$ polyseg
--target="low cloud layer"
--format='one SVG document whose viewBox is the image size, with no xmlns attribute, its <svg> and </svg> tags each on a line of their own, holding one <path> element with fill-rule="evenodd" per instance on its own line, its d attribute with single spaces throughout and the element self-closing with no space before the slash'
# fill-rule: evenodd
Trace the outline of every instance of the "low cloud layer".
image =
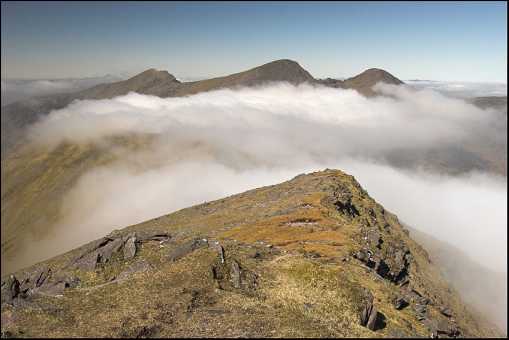
<svg viewBox="0 0 509 340">
<path fill-rule="evenodd" d="M 417 89 L 430 89 L 449 96 L 461 98 L 492 96 L 507 96 L 507 84 L 503 83 L 470 82 L 437 81 L 427 80 L 406 80 L 405 83 Z"/>
<path fill-rule="evenodd" d="M 36 244 L 41 249 L 46 248 L 48 256 L 63 251 L 104 235 L 113 229 L 136 223 L 192 205 L 262 186 L 281 182 L 302 173 L 331 168 L 338 168 L 354 175 L 371 196 L 412 226 L 460 248 L 475 261 L 493 270 L 505 272 L 507 253 L 507 204 L 506 177 L 466 167 L 461 175 L 451 175 L 448 166 L 462 166 L 472 153 L 462 151 L 467 144 L 475 150 L 493 150 L 500 159 L 506 156 L 498 151 L 506 148 L 507 120 L 495 111 L 485 110 L 428 89 L 422 90 L 377 84 L 377 89 L 387 96 L 368 99 L 351 90 L 343 90 L 305 85 L 274 84 L 257 88 L 215 91 L 182 98 L 160 98 L 133 93 L 109 100 L 78 101 L 61 110 L 55 111 L 31 130 L 31 138 L 36 142 L 54 146 L 65 140 L 75 142 L 106 142 L 107 136 L 133 134 L 150 134 L 154 139 L 150 147 L 133 153 L 117 150 L 120 160 L 106 166 L 96 168 L 82 176 L 66 197 L 62 211 L 64 218 L 56 233 Z M 430 151 L 447 154 L 457 163 L 425 167 L 435 159 L 427 155 Z M 55 249 L 55 243 L 67 249 Z"/>
<path fill-rule="evenodd" d="M 109 75 L 102 77 L 68 79 L 37 79 L 33 80 L 17 79 L 1 79 L 1 98 L 2 106 L 21 100 L 33 97 L 53 94 L 58 93 L 64 93 L 77 91 L 91 87 L 101 83 L 113 82 L 115 81 L 122 80 L 118 77 Z"/>
</svg>

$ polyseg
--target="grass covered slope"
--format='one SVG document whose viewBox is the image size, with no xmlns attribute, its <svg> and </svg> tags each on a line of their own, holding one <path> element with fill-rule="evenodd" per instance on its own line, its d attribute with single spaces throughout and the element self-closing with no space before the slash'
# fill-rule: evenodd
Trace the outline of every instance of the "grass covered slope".
<svg viewBox="0 0 509 340">
<path fill-rule="evenodd" d="M 101 337 L 173 337 L 198 336 L 288 337 L 311 336 L 330 337 L 431 336 L 498 336 L 498 331 L 474 316 L 442 278 L 424 250 L 410 238 L 396 217 L 374 201 L 351 176 L 337 170 L 327 170 L 297 177 L 282 184 L 260 188 L 219 200 L 195 206 L 111 233 L 106 237 L 64 254 L 17 272 L 2 280 L 2 334 L 11 336 L 50 337 L 96 336 Z"/>
<path fill-rule="evenodd" d="M 62 204 L 69 190 L 73 188 L 79 178 L 92 169 L 115 161 L 129 153 L 145 147 L 150 139 L 149 135 L 133 137 L 129 136 L 121 136 L 111 137 L 100 143 L 88 143 L 79 144 L 63 143 L 54 148 L 35 147 L 31 144 L 19 145 L 2 161 L 1 182 L 1 270 L 3 275 L 55 254 L 41 254 L 41 250 L 35 251 L 29 251 L 30 244 L 50 235 L 54 232 L 54 226 L 62 220 Z"/>
</svg>

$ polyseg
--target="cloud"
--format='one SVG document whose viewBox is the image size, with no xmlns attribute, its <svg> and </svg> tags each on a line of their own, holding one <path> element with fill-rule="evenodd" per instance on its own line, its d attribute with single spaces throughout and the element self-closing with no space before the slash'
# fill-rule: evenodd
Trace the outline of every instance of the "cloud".
<svg viewBox="0 0 509 340">
<path fill-rule="evenodd" d="M 304 85 L 296 87 L 288 84 L 281 84 L 256 89 L 224 90 L 199 94 L 191 97 L 166 99 L 133 93 L 109 100 L 78 101 L 64 109 L 55 112 L 33 130 L 34 138 L 55 144 L 64 139 L 81 142 L 90 141 L 110 135 L 126 133 L 155 133 L 163 135 L 181 134 L 184 139 L 203 139 L 208 143 L 252 154 L 265 154 L 269 151 L 283 157 L 285 162 L 303 148 L 310 151 L 300 156 L 305 157 L 311 153 L 321 159 L 335 159 L 339 155 L 360 155 L 372 157 L 398 149 L 416 149 L 429 148 L 439 145 L 456 145 L 473 137 L 494 138 L 488 125 L 494 123 L 490 117 L 495 116 L 462 101 L 446 97 L 429 90 L 418 91 L 392 86 L 382 86 L 380 90 L 392 96 L 368 99 L 351 90 L 342 90 Z M 276 143 L 278 149 L 263 147 L 262 143 Z M 271 162 L 278 162 L 277 157 L 264 157 Z M 234 143 L 234 147 L 225 146 Z"/>
<path fill-rule="evenodd" d="M 11 103 L 17 101 L 33 97 L 60 93 L 74 92 L 97 85 L 97 84 L 111 82 L 121 80 L 117 77 L 108 75 L 103 77 L 82 78 L 70 79 L 38 79 L 34 80 L 14 79 L 1 79 L 1 97 L 2 105 L 6 105 Z"/>
<path fill-rule="evenodd" d="M 506 156 L 501 151 L 507 144 L 507 126 L 496 112 L 479 108 L 429 89 L 418 90 L 407 87 L 376 85 L 386 96 L 367 99 L 354 91 L 281 83 L 254 88 L 215 91 L 182 98 L 161 98 L 133 93 L 108 100 L 78 101 L 61 110 L 55 111 L 32 128 L 30 135 L 34 142 L 54 146 L 63 141 L 107 143 L 107 136 L 148 134 L 154 138 L 151 147 L 133 152 L 115 148 L 119 161 L 87 171 L 67 194 L 62 211 L 64 218 L 52 236 L 36 243 L 41 252 L 53 255 L 99 237 L 114 229 L 137 223 L 186 207 L 265 185 L 275 184 L 292 178 L 297 174 L 330 168 L 339 168 L 355 176 L 372 197 L 413 227 L 455 246 L 483 265 L 494 270 L 506 272 L 507 244 L 507 178 L 472 167 L 468 162 L 475 153 L 464 151 L 467 144 L 477 150 L 488 150 L 501 159 Z M 453 159 L 442 167 L 459 167 L 461 175 L 441 171 L 440 162 L 427 154 L 432 151 Z"/>
<path fill-rule="evenodd" d="M 421 80 L 406 80 L 405 83 L 417 89 L 431 89 L 445 95 L 462 98 L 490 96 L 507 96 L 507 84 L 503 83 L 470 82 L 449 82 L 443 81 Z"/>
</svg>

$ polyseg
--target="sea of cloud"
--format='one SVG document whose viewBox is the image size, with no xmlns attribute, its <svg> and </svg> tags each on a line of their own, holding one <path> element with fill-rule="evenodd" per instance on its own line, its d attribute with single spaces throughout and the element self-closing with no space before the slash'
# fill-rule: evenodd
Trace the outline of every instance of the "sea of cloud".
<svg viewBox="0 0 509 340">
<path fill-rule="evenodd" d="M 447 153 L 462 147 L 467 142 L 471 145 L 503 145 L 507 148 L 507 122 L 498 111 L 480 109 L 462 100 L 427 88 L 402 87 L 377 84 L 376 89 L 385 96 L 367 98 L 354 91 L 307 85 L 294 86 L 286 83 L 276 83 L 254 88 L 226 89 L 178 98 L 162 98 L 133 93 L 112 99 L 76 101 L 67 107 L 53 112 L 30 130 L 33 142 L 53 147 L 64 141 L 108 144 L 108 137 L 118 135 L 128 136 L 149 135 L 153 138 L 150 146 L 133 152 L 115 148 L 111 152 L 118 152 L 118 160 L 85 173 L 67 195 L 62 210 L 63 220 L 46 239 L 38 240 L 36 244 L 41 253 L 51 256 L 105 235 L 111 230 L 140 222 L 183 208 L 262 186 L 279 183 L 300 174 L 330 168 L 338 168 L 354 176 L 370 195 L 409 225 L 459 248 L 473 260 L 492 270 L 506 273 L 507 259 L 507 176 L 473 168 L 453 176 L 446 165 L 433 168 L 390 162 L 391 155 L 402 153 L 414 159 L 422 159 L 428 150 L 443 150 Z"/>
<path fill-rule="evenodd" d="M 493 96 L 507 96 L 507 83 L 487 82 L 467 82 L 420 80 L 405 80 L 405 83 L 417 89 L 431 89 L 446 95 L 461 98 Z"/>
<path fill-rule="evenodd" d="M 457 176 L 391 165 L 384 156 L 396 150 L 414 152 L 416 157 L 426 150 L 461 145 L 464 141 L 479 137 L 479 142 L 497 136 L 498 142 L 506 137 L 493 129 L 497 114 L 427 89 L 421 90 L 380 84 L 377 89 L 386 96 L 366 98 L 354 91 L 304 85 L 298 86 L 280 83 L 261 87 L 236 90 L 227 89 L 179 98 L 162 98 L 134 93 L 108 100 L 78 101 L 61 110 L 55 111 L 32 129 L 32 138 L 38 143 L 55 145 L 64 140 L 80 143 L 100 141 L 111 135 L 150 134 L 157 136 L 152 146 L 109 166 L 97 169 L 83 176 L 67 201 L 70 220 L 65 222 L 95 238 L 113 228 L 138 222 L 188 206 L 264 185 L 277 183 L 301 173 L 328 168 L 339 168 L 353 174 L 374 197 L 408 223 L 458 247 L 478 261 L 493 269 L 505 270 L 507 234 L 506 227 L 506 178 L 488 173 L 470 172 Z"/>
</svg>

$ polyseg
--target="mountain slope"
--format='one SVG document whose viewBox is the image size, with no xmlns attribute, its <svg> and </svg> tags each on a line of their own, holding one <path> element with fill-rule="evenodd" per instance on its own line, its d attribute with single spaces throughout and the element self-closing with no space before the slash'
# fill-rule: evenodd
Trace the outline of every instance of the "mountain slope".
<svg viewBox="0 0 509 340">
<path fill-rule="evenodd" d="M 400 85 L 404 83 L 386 71 L 381 69 L 372 68 L 365 71 L 355 77 L 349 78 L 343 81 L 343 88 L 353 89 L 367 96 L 372 96 L 376 94 L 372 87 L 380 82 L 383 83 L 395 85 Z"/>
<path fill-rule="evenodd" d="M 296 177 L 281 184 L 257 189 L 223 199 L 192 207 L 114 232 L 106 237 L 52 259 L 17 272 L 2 280 L 2 334 L 16 336 L 126 336 L 130 337 L 163 336 L 276 336 L 336 336 L 399 336 L 493 336 L 500 335 L 494 328 L 474 316 L 442 278 L 424 250 L 411 239 L 396 217 L 374 201 L 351 176 L 335 169 Z"/>
</svg>

